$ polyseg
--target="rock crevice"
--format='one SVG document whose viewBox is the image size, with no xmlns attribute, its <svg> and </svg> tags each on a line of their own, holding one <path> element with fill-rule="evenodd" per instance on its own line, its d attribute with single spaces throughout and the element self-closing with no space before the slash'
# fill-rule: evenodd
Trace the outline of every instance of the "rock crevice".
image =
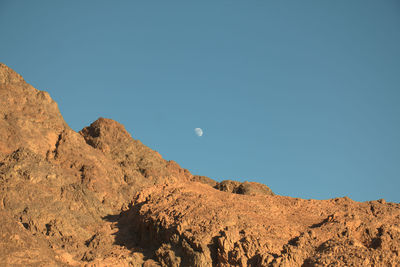
<svg viewBox="0 0 400 267">
<path fill-rule="evenodd" d="M 77 133 L 66 124 L 55 103 L 47 93 L 33 88 L 19 74 L 0 63 L 0 191 L 0 266 L 299 266 L 395 266 L 400 264 L 400 205 L 382 200 L 360 203 L 347 198 L 339 198 L 328 200 L 306 200 L 276 195 L 265 185 L 253 182 L 238 182 L 229 180 L 218 182 L 205 176 L 193 175 L 173 161 L 166 161 L 160 154 L 132 138 L 123 125 L 110 119 L 100 118 Z"/>
</svg>

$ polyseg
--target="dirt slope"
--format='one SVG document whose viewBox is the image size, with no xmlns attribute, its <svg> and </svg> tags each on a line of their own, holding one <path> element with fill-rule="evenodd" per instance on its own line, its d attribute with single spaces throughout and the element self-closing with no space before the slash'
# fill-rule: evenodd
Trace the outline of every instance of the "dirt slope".
<svg viewBox="0 0 400 267">
<path fill-rule="evenodd" d="M 228 180 L 219 183 L 207 177 L 193 175 L 173 161 L 165 161 L 159 153 L 134 140 L 121 124 L 109 119 L 100 118 L 77 133 L 68 126 L 48 93 L 33 88 L 19 75 L 4 64 L 0 64 L 0 266 L 329 266 L 400 266 L 400 205 L 382 200 L 361 203 L 345 198 L 320 201 L 277 196 L 267 186 L 252 182 L 242 183 Z"/>
</svg>

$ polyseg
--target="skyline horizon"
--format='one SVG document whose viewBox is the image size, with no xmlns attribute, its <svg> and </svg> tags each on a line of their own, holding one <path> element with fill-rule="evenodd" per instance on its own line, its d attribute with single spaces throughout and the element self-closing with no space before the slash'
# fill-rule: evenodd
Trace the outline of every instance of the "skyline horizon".
<svg viewBox="0 0 400 267">
<path fill-rule="evenodd" d="M 193 174 L 203 175 L 219 181 L 230 179 L 254 181 L 267 185 L 276 194 L 307 199 L 328 199 L 347 196 L 357 202 L 379 199 L 400 203 L 397 190 L 400 186 L 400 61 L 399 4 L 395 1 L 380 2 L 364 1 L 325 3 L 309 0 L 299 3 L 293 1 L 289 4 L 270 2 L 245 3 L 224 1 L 219 2 L 183 3 L 176 1 L 158 4 L 121 2 L 110 4 L 104 1 L 73 3 L 43 0 L 41 5 L 26 1 L 7 1 L 0 2 L 0 28 L 2 36 L 0 61 L 10 67 L 36 88 L 48 92 L 57 103 L 66 123 L 75 131 L 79 131 L 101 117 L 112 119 L 124 125 L 131 136 L 162 155 L 166 159 L 175 161 Z M 195 128 L 201 128 L 201 136 L 196 135 Z"/>
</svg>

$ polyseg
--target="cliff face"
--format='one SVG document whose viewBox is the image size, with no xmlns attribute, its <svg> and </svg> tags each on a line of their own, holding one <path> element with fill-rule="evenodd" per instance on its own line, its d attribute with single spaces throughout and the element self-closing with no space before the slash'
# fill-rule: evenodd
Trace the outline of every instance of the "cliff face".
<svg viewBox="0 0 400 267">
<path fill-rule="evenodd" d="M 120 123 L 102 117 L 78 133 L 73 131 L 64 121 L 56 104 L 46 92 L 40 91 L 25 82 L 22 77 L 1 63 L 0 68 L 0 97 L 1 101 L 0 112 L 0 206 L 2 210 L 8 211 L 16 223 L 39 239 L 44 238 L 48 243 L 45 248 L 52 247 L 54 251 L 61 251 L 61 261 L 65 257 L 77 262 L 83 259 L 93 259 L 84 255 L 91 249 L 87 244 L 92 237 L 111 229 L 102 229 L 111 224 L 103 218 L 109 215 L 116 214 L 127 208 L 136 192 L 145 187 L 169 182 L 189 180 L 192 176 L 188 171 L 181 168 L 174 162 L 164 160 L 159 154 L 133 139 Z M 113 244 L 111 234 L 104 234 L 109 240 L 110 250 Z M 7 258 L 15 258 L 11 253 Z M 38 260 L 32 256 L 33 261 Z"/>
<path fill-rule="evenodd" d="M 358 266 L 400 264 L 400 205 L 378 201 L 360 203 L 344 198 L 323 201 L 299 199 L 274 195 L 266 185 L 250 182 L 223 181 L 219 183 L 207 177 L 193 175 L 175 162 L 164 160 L 159 153 L 134 140 L 121 124 L 109 119 L 100 118 L 77 133 L 68 126 L 61 115 L 56 104 L 46 92 L 40 91 L 25 82 L 22 77 L 3 64 L 0 64 L 0 225 L 0 266 L 78 266 L 83 265 L 96 266 L 324 266 L 329 264 Z"/>
</svg>

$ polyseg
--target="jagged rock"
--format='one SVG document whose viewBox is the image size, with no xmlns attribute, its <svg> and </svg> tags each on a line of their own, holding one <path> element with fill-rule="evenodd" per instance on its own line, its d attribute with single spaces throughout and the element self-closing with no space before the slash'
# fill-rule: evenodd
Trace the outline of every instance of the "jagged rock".
<svg viewBox="0 0 400 267">
<path fill-rule="evenodd" d="M 241 182 L 229 180 L 225 180 L 217 184 L 213 187 L 221 191 L 239 194 L 248 195 L 274 195 L 274 194 L 270 188 L 263 184 L 262 184 L 255 182 Z"/>
<path fill-rule="evenodd" d="M 112 120 L 103 118 L 100 118 L 88 127 L 81 130 L 80 133 L 84 138 L 87 144 L 100 151 L 110 159 L 117 165 L 122 168 L 124 180 L 128 183 L 133 184 L 140 189 L 143 185 L 157 184 L 166 182 L 181 181 L 189 180 L 192 176 L 189 171 L 182 169 L 176 162 L 164 160 L 158 152 L 152 150 L 144 145 L 139 140 L 134 140 L 121 124 Z"/>
<path fill-rule="evenodd" d="M 0 97 L 1 101 L 0 110 L 0 151 L 7 154 L 12 152 L 21 147 L 26 147 L 38 154 L 42 155 L 46 155 L 47 151 L 53 150 L 57 141 L 59 134 L 64 130 L 69 128 L 63 119 L 59 111 L 56 103 L 52 100 L 47 92 L 37 90 L 25 82 L 21 76 L 0 62 Z"/>
<path fill-rule="evenodd" d="M 214 180 L 210 178 L 205 176 L 193 175 L 191 179 L 191 181 L 195 182 L 199 182 L 201 183 L 210 185 L 212 187 L 218 186 L 216 185 L 219 183 Z"/>
<path fill-rule="evenodd" d="M 327 266 L 331 264 L 337 266 L 394 266 L 399 263 L 400 231 L 400 204 L 373 202 L 359 203 L 346 198 L 329 200 L 306 200 L 273 195 L 242 195 L 212 190 L 205 184 L 194 182 L 190 183 L 177 183 L 162 187 L 150 187 L 138 193 L 131 209 L 124 213 L 120 222 L 137 237 L 136 243 L 162 253 L 155 254 L 162 266 L 172 266 L 182 261 L 184 266 Z"/>
<path fill-rule="evenodd" d="M 52 262 L 57 262 L 57 257 L 68 257 L 70 262 L 86 262 L 107 261 L 116 263 L 121 255 L 128 255 L 133 252 L 114 243 L 112 236 L 114 222 L 106 221 L 106 217 L 118 213 L 129 205 L 137 191 L 144 187 L 167 182 L 188 180 L 192 175 L 172 161 L 165 161 L 159 154 L 135 140 L 127 133 L 122 125 L 112 120 L 100 119 L 79 133 L 74 132 L 65 122 L 60 113 L 56 104 L 46 92 L 40 91 L 25 82 L 22 77 L 3 64 L 0 64 L 0 98 L 2 102 L 0 109 L 0 208 L 12 216 L 13 222 L 24 226 L 27 233 L 47 240 L 47 246 L 52 248 L 56 256 Z M 135 252 L 135 258 L 126 256 L 126 261 L 145 262 L 143 252 Z M 9 261 L 12 255 L 2 255 L 0 265 Z M 114 250 L 118 250 L 120 255 L 111 256 Z M 94 240 L 102 245 L 93 247 Z M 9 225 L 10 220 L 4 222 Z"/>
<path fill-rule="evenodd" d="M 131 137 L 122 124 L 109 119 L 100 118 L 77 133 L 66 124 L 55 103 L 46 92 L 40 91 L 25 82 L 23 78 L 5 65 L 0 63 L 0 174 L 0 266 L 305 266 L 396 266 L 400 264 L 400 205 L 382 200 L 360 203 L 347 198 L 318 201 L 293 198 L 274 195 L 266 185 L 250 182 L 223 181 L 219 183 L 205 176 L 194 176 L 175 162 L 164 160 L 161 155 Z"/>
<path fill-rule="evenodd" d="M 12 213 L 0 209 L 1 226 L 0 229 L 0 262 L 2 266 L 68 266 L 71 264 L 76 263 L 66 252 L 58 254 L 53 249 L 49 248 L 48 243 L 45 238 L 38 236 L 33 236 L 31 232 L 25 229 L 22 224 L 13 219 Z"/>
</svg>

